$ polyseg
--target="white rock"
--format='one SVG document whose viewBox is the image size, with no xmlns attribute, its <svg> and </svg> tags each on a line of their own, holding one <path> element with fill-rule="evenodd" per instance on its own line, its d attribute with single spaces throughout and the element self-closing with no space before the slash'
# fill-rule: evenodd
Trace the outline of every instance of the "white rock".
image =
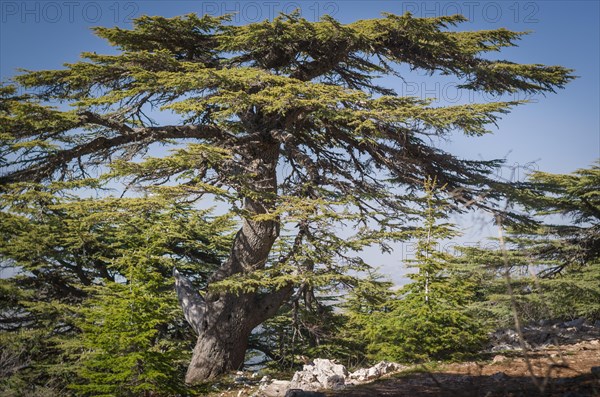
<svg viewBox="0 0 600 397">
<path fill-rule="evenodd" d="M 405 368 L 405 366 L 395 363 L 383 361 L 369 368 L 362 368 L 357 370 L 348 376 L 349 382 L 354 384 L 374 380 L 386 374 L 399 371 Z"/>
<path fill-rule="evenodd" d="M 368 380 L 368 369 L 364 368 L 360 368 L 354 372 L 349 375 L 349 379 L 352 380 L 359 382 L 364 382 Z"/>
<path fill-rule="evenodd" d="M 348 384 L 357 384 L 366 382 L 377 379 L 384 375 L 402 370 L 405 366 L 395 363 L 384 361 L 378 363 L 370 368 L 359 369 L 351 374 L 349 374 L 345 366 L 326 359 L 315 359 L 312 365 L 304 365 L 302 371 L 297 371 L 290 382 L 280 381 L 276 380 L 272 381 L 267 376 L 261 380 L 259 388 L 259 395 L 269 397 L 279 397 L 284 396 L 287 390 L 294 389 L 300 389 L 308 392 L 312 392 L 323 389 L 342 389 Z"/>
<path fill-rule="evenodd" d="M 347 370 L 344 365 L 337 364 L 330 360 L 324 359 L 315 359 L 313 365 L 304 365 L 303 370 L 295 373 L 291 382 L 291 388 L 296 388 L 304 390 L 313 391 L 321 389 L 339 389 L 344 387 L 346 379 L 349 375 Z"/>
<path fill-rule="evenodd" d="M 389 373 L 398 371 L 404 368 L 405 367 L 401 365 L 396 363 L 384 361 L 381 361 L 372 368 L 376 368 L 380 375 L 381 376 Z"/>
<path fill-rule="evenodd" d="M 290 389 L 290 381 L 274 380 L 269 383 L 264 383 L 259 386 L 259 395 L 267 397 L 284 397 L 288 389 Z"/>
<path fill-rule="evenodd" d="M 379 378 L 382 375 L 380 370 L 375 365 L 367 370 L 367 379 L 370 380 Z"/>
</svg>

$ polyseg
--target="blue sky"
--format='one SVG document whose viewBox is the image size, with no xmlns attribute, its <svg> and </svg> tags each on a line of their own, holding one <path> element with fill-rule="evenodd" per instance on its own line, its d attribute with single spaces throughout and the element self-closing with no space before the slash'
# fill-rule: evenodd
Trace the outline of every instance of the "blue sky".
<svg viewBox="0 0 600 397">
<path fill-rule="evenodd" d="M 217 15 L 236 11 L 234 23 L 254 22 L 273 17 L 280 11 L 289 12 L 299 7 L 305 19 L 314 20 L 327 13 L 344 22 L 380 16 L 382 12 L 401 14 L 407 11 L 423 17 L 460 13 L 470 19 L 457 30 L 495 29 L 502 27 L 519 31 L 532 31 L 516 47 L 506 50 L 497 56 L 516 62 L 554 64 L 574 69 L 579 78 L 557 93 L 536 97 L 516 96 L 502 99 L 529 99 L 533 102 L 520 107 L 502 118 L 493 134 L 477 138 L 454 135 L 449 140 L 435 143 L 462 157 L 487 159 L 506 158 L 507 165 L 515 168 L 515 173 L 507 167 L 500 172 L 503 178 L 521 179 L 528 170 L 538 169 L 551 172 L 564 173 L 591 165 L 600 155 L 600 1 L 309 1 L 39 1 L 14 1 L 0 0 L 0 79 L 4 81 L 15 74 L 17 68 L 36 69 L 59 69 L 64 62 L 76 62 L 81 51 L 114 52 L 103 40 L 96 38 L 89 28 L 95 26 L 129 26 L 131 18 L 142 14 L 172 16 L 193 12 Z M 441 105 L 495 99 L 455 90 L 455 81 L 412 73 L 404 76 L 405 82 L 395 79 L 385 81 L 403 94 L 439 98 L 435 103 Z M 466 240 L 494 233 L 487 224 L 463 219 L 459 221 L 462 225 L 472 224 L 471 230 L 466 229 Z"/>
</svg>

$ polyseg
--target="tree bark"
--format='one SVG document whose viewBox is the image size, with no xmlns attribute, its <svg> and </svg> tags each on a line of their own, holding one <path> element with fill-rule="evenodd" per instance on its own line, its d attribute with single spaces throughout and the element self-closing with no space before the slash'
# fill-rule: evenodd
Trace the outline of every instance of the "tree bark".
<svg viewBox="0 0 600 397">
<path fill-rule="evenodd" d="M 183 308 L 186 313 L 201 313 L 201 318 L 190 321 L 199 335 L 186 376 L 186 383 L 195 384 L 237 369 L 243 364 L 249 337 L 253 329 L 267 319 L 273 316 L 292 291 L 292 285 L 275 291 L 238 294 L 227 292 L 211 292 L 200 300 L 180 297 L 180 302 L 199 302 L 200 308 Z M 243 219 L 241 228 L 235 236 L 229 257 L 211 277 L 209 282 L 219 281 L 235 274 L 246 274 L 264 268 L 270 251 L 279 234 L 279 219 L 273 219 L 258 221 L 252 219 L 252 215 L 269 213 L 274 208 L 277 189 L 276 168 L 279 155 L 279 148 L 277 143 L 269 143 L 250 145 L 241 152 L 241 164 L 246 172 L 242 177 L 242 184 L 253 193 L 244 197 L 244 208 L 249 215 Z"/>
<path fill-rule="evenodd" d="M 227 293 L 222 294 L 217 301 L 212 302 L 198 332 L 198 338 L 186 376 L 186 383 L 194 384 L 213 378 L 233 370 L 237 370 L 243 365 L 249 337 L 254 328 L 275 314 L 278 309 L 292 290 L 291 286 L 268 294 L 258 294 L 258 293 L 238 295 Z"/>
</svg>

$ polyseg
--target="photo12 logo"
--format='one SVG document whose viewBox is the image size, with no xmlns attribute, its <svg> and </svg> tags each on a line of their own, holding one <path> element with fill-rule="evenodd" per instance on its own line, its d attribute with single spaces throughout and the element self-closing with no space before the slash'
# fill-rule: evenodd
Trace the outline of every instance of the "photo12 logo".
<svg viewBox="0 0 600 397">
<path fill-rule="evenodd" d="M 101 21 L 118 23 L 128 22 L 139 15 L 139 7 L 137 3 L 131 1 L 127 2 L 119 1 L 110 2 L 100 1 L 91 1 L 87 2 L 69 1 L 60 2 L 50 1 L 2 1 L 0 4 L 0 20 L 4 23 L 10 22 L 33 23 L 73 23 L 78 22 L 97 23 Z"/>
<path fill-rule="evenodd" d="M 539 164 L 535 161 L 531 161 L 526 163 L 521 163 L 515 162 L 511 164 L 505 164 L 497 169 L 495 173 L 495 177 L 500 180 L 507 182 L 523 182 L 527 180 L 534 173 L 540 170 Z"/>
<path fill-rule="evenodd" d="M 314 21 L 318 21 L 322 16 L 326 15 L 335 16 L 339 11 L 339 6 L 337 2 L 329 1 L 321 1 L 309 2 L 303 1 L 293 2 L 286 2 L 268 1 L 264 2 L 248 1 L 203 1 L 200 3 L 201 13 L 215 16 L 231 14 L 233 23 L 248 23 L 259 22 L 267 19 L 271 20 L 279 15 L 280 13 L 287 14 L 298 11 L 303 18 Z"/>
<path fill-rule="evenodd" d="M 431 100 L 433 104 L 485 103 L 496 102 L 505 100 L 518 101 L 527 101 L 533 103 L 538 102 L 538 98 L 533 94 L 524 92 L 518 92 L 507 94 L 500 94 L 481 91 L 468 90 L 460 87 L 464 82 L 455 81 L 447 82 L 440 82 L 422 81 L 418 82 L 404 81 L 398 87 L 398 95 Z"/>
<path fill-rule="evenodd" d="M 518 23 L 531 24 L 539 22 L 540 7 L 537 2 L 513 1 L 467 1 L 463 2 L 445 1 L 402 1 L 402 13 L 408 12 L 419 17 L 438 17 L 444 15 L 449 15 L 460 14 L 464 16 L 471 22 L 478 22 L 483 21 L 487 23 L 511 22 Z"/>
</svg>

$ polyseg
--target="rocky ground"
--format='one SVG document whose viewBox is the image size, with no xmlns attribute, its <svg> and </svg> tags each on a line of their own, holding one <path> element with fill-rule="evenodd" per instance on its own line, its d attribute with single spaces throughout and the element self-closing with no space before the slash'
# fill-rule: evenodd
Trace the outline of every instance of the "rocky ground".
<svg viewBox="0 0 600 397">
<path fill-rule="evenodd" d="M 324 394 L 329 397 L 338 396 L 355 397 L 389 396 L 401 397 L 450 396 L 454 397 L 465 396 L 489 397 L 498 396 L 558 396 L 565 397 L 600 396 L 600 344 L 600 340 L 592 340 L 558 347 L 550 346 L 531 352 L 514 351 L 496 356 L 489 362 L 472 362 L 444 365 L 433 371 L 426 371 L 415 373 L 402 373 L 371 383 Z"/>
<path fill-rule="evenodd" d="M 401 397 L 450 396 L 454 397 L 465 396 L 489 397 L 502 396 L 554 396 L 567 397 L 600 396 L 600 324 L 591 325 L 579 320 L 564 323 L 550 323 L 528 326 L 523 329 L 523 341 L 513 330 L 501 330 L 492 335 L 492 341 L 482 361 L 409 367 L 390 363 L 381 363 L 373 367 L 349 373 L 344 367 L 326 360 L 318 360 L 296 373 L 290 382 L 264 379 L 245 382 L 244 377 L 228 390 L 214 393 L 212 397 L 284 397 L 289 389 L 316 390 L 305 394 L 288 392 L 288 396 L 301 397 L 308 396 L 347 397 L 395 396 Z"/>
</svg>

